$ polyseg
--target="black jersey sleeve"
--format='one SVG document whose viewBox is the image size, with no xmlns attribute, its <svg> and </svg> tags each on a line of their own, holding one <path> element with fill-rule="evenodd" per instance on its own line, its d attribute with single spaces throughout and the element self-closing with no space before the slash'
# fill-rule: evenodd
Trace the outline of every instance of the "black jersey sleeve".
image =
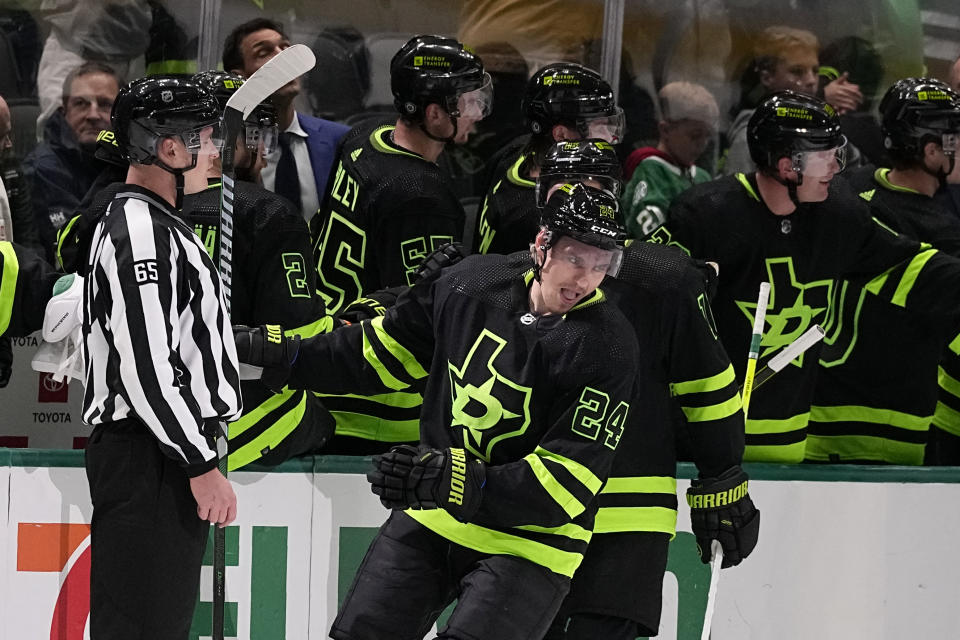
<svg viewBox="0 0 960 640">
<path fill-rule="evenodd" d="M 716 256 L 709 255 L 712 250 L 709 244 L 710 240 L 718 237 L 703 228 L 704 224 L 710 224 L 710 216 L 703 216 L 700 210 L 702 203 L 700 199 L 694 197 L 691 189 L 675 199 L 667 213 L 666 223 L 655 230 L 645 241 L 680 248 L 689 255 L 706 260 L 715 260 Z M 728 235 L 732 230 L 726 229 L 723 235 Z"/>
<path fill-rule="evenodd" d="M 897 306 L 932 315 L 955 316 L 960 310 L 960 260 L 935 249 L 928 244 L 919 242 L 897 233 L 874 217 L 862 223 L 858 243 L 844 274 L 849 279 L 866 283 L 863 288 Z"/>
<path fill-rule="evenodd" d="M 705 288 L 705 281 L 698 268 L 691 263 L 684 273 L 682 285 L 676 289 L 672 298 L 671 333 L 668 338 L 667 363 L 671 394 L 679 405 L 686 420 L 692 457 L 700 472 L 701 477 L 716 477 L 731 466 L 741 464 L 744 448 L 744 420 L 741 398 L 732 364 L 726 351 L 718 338 L 710 304 Z"/>
<path fill-rule="evenodd" d="M 505 527 L 558 527 L 566 525 L 596 505 L 595 499 L 610 473 L 616 450 L 628 420 L 629 412 L 638 409 L 629 405 L 635 390 L 638 355 L 635 339 L 625 323 L 603 326 L 604 337 L 597 335 L 586 344 L 571 349 L 576 355 L 561 362 L 545 363 L 560 380 L 550 416 L 550 425 L 535 450 L 516 462 L 488 466 L 481 507 L 473 521 L 482 525 Z"/>
<path fill-rule="evenodd" d="M 271 211 L 270 215 L 263 216 L 264 224 L 258 227 L 251 243 L 250 265 L 243 266 L 248 272 L 250 310 L 253 315 L 252 324 L 274 323 L 286 327 L 297 327 L 309 324 L 325 315 L 325 304 L 316 291 L 316 270 L 312 258 L 309 230 L 302 216 L 279 198 L 271 201 L 264 198 L 257 203 L 259 207 Z"/>
<path fill-rule="evenodd" d="M 436 277 L 419 283 L 401 294 L 395 306 L 387 310 L 384 316 L 303 340 L 288 383 L 289 388 L 307 389 L 324 394 L 347 394 L 372 395 L 406 390 L 416 385 L 427 376 L 434 349 L 434 337 L 432 325 L 432 309 Z"/>
<path fill-rule="evenodd" d="M 19 337 L 27 335 L 41 328 L 47 303 L 52 296 L 53 286 L 61 274 L 42 258 L 38 252 L 18 244 L 4 241 L 0 243 L 0 335 Z"/>
</svg>

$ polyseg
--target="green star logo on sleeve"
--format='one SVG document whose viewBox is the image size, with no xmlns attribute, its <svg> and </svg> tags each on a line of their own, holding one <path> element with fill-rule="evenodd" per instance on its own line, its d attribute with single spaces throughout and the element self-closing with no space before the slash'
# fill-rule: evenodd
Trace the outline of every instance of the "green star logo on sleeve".
<svg viewBox="0 0 960 640">
<path fill-rule="evenodd" d="M 504 439 L 519 436 L 525 432 L 530 422 L 530 408 L 531 388 L 517 384 L 500 374 L 494 363 L 508 342 L 485 329 L 476 340 L 459 368 L 448 361 L 452 402 L 452 428 L 463 428 L 464 447 L 485 461 L 490 462 L 493 447 Z"/>
<path fill-rule="evenodd" d="M 771 288 L 765 321 L 765 327 L 760 344 L 761 350 L 760 357 L 764 357 L 788 345 L 801 335 L 811 326 L 821 320 L 827 310 L 833 287 L 833 280 L 829 279 L 803 283 L 797 280 L 792 258 L 788 257 L 766 259 L 766 267 Z M 757 302 L 736 301 L 737 305 L 741 310 L 752 329 Z M 803 367 L 803 353 L 791 363 L 799 367 Z"/>
</svg>

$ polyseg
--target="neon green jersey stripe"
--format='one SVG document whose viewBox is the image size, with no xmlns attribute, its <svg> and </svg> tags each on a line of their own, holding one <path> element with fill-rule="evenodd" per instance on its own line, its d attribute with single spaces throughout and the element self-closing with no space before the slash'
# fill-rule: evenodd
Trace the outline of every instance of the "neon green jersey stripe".
<svg viewBox="0 0 960 640">
<path fill-rule="evenodd" d="M 507 178 L 513 183 L 519 186 L 529 188 L 535 187 L 535 182 L 521 177 L 519 172 L 520 168 L 527 156 L 522 154 L 513 165 L 507 170 Z"/>
<path fill-rule="evenodd" d="M 333 320 L 332 316 L 324 316 L 309 324 L 299 327 L 285 330 L 283 335 L 288 336 L 298 335 L 302 338 L 307 338 L 322 334 L 328 333 L 333 330 Z"/>
<path fill-rule="evenodd" d="M 549 451 L 541 447 L 537 447 L 534 454 L 562 465 L 590 491 L 594 496 L 599 491 L 602 485 L 602 481 L 585 466 L 571 459 Z"/>
<path fill-rule="evenodd" d="M 823 436 L 810 434 L 806 440 L 805 459 L 820 462 L 830 461 L 833 456 L 839 456 L 840 460 L 864 460 L 881 461 L 889 464 L 910 465 L 919 465 L 923 463 L 925 443 L 907 443 L 877 436 L 851 435 Z"/>
<path fill-rule="evenodd" d="M 411 378 L 416 379 L 421 379 L 426 377 L 427 373 L 412 353 L 395 340 L 387 331 L 382 328 L 384 317 L 378 317 L 370 321 L 370 323 L 382 345 L 397 359 Z"/>
<path fill-rule="evenodd" d="M 817 422 L 860 422 L 883 425 L 887 425 L 911 431 L 925 431 L 928 427 L 932 416 L 919 416 L 891 410 L 851 405 L 849 406 L 811 406 L 810 420 Z"/>
<path fill-rule="evenodd" d="M 272 449 L 282 442 L 301 422 L 306 409 L 306 396 L 303 395 L 299 403 L 285 414 L 266 430 L 248 443 L 230 454 L 228 458 L 228 470 L 233 471 L 250 463 L 260 458 L 264 449 L 268 447 Z"/>
<path fill-rule="evenodd" d="M 57 231 L 57 241 L 56 256 L 57 264 L 61 269 L 65 269 L 61 252 L 63 243 L 69 236 L 70 231 L 74 225 L 82 216 L 78 214 L 71 218 L 68 223 Z"/>
<path fill-rule="evenodd" d="M 635 493 L 653 493 L 676 494 L 677 480 L 673 477 L 652 476 L 654 477 L 610 477 L 600 493 L 602 494 Z"/>
<path fill-rule="evenodd" d="M 229 437 L 232 438 L 238 436 L 257 423 L 268 414 L 278 408 L 300 391 L 286 388 L 280 393 L 273 395 L 268 398 L 262 403 L 243 415 L 237 420 L 229 424 Z"/>
<path fill-rule="evenodd" d="M 524 458 L 531 468 L 536 478 L 555 502 L 564 510 L 571 519 L 575 518 L 585 510 L 585 506 L 562 485 L 556 479 L 546 467 L 540 457 L 534 454 L 530 454 Z"/>
<path fill-rule="evenodd" d="M 10 323 L 14 299 L 18 282 L 19 264 L 15 251 L 11 243 L 5 241 L 0 243 L 0 252 L 3 256 L 3 279 L 0 285 L 0 335 L 5 333 Z"/>
<path fill-rule="evenodd" d="M 558 574 L 571 577 L 583 558 L 581 553 L 564 551 L 548 545 L 470 523 L 462 523 L 454 519 L 449 513 L 442 509 L 431 510 L 407 510 L 405 513 L 424 526 L 455 543 L 484 553 L 509 555 L 523 558 L 545 567 Z"/>
<path fill-rule="evenodd" d="M 670 385 L 674 395 L 681 395 L 695 393 L 706 393 L 722 389 L 735 381 L 735 373 L 731 364 L 727 369 L 720 373 L 710 377 L 681 382 L 673 383 Z"/>
<path fill-rule="evenodd" d="M 946 392 L 956 397 L 960 398 L 960 381 L 949 375 L 942 367 L 938 367 L 938 385 Z"/>
<path fill-rule="evenodd" d="M 378 375 L 384 386 L 395 391 L 405 390 L 410 385 L 398 379 L 384 366 L 369 339 L 367 332 L 363 330 L 362 352 L 365 359 Z"/>
<path fill-rule="evenodd" d="M 870 280 L 864 287 L 868 292 L 876 295 L 880 292 L 892 272 L 897 267 L 894 266 Z"/>
<path fill-rule="evenodd" d="M 737 173 L 736 176 L 737 180 L 745 187 L 751 197 L 756 200 L 761 201 L 746 175 L 743 173 Z"/>
<path fill-rule="evenodd" d="M 805 442 L 800 442 L 787 445 L 746 445 L 743 460 L 749 462 L 799 463 L 803 461 L 805 452 Z"/>
<path fill-rule="evenodd" d="M 739 393 L 723 402 L 718 404 L 701 407 L 694 407 L 680 406 L 683 412 L 689 422 L 703 422 L 722 419 L 730 416 L 741 410 L 742 406 L 742 399 Z"/>
<path fill-rule="evenodd" d="M 810 413 L 808 412 L 799 415 L 784 419 L 746 419 L 745 433 L 749 434 L 765 434 L 786 433 L 804 428 L 809 421 Z"/>
<path fill-rule="evenodd" d="M 369 140 L 372 146 L 379 152 L 390 154 L 405 155 L 423 160 L 423 156 L 388 145 L 383 142 L 382 137 L 387 130 L 392 131 L 395 129 L 395 125 L 385 125 L 374 130 L 370 135 Z"/>
<path fill-rule="evenodd" d="M 388 442 L 407 442 L 420 441 L 419 420 L 401 420 L 393 421 L 362 414 L 340 411 L 330 411 L 331 415 L 336 419 L 336 435 L 346 435 L 364 439 Z"/>
<path fill-rule="evenodd" d="M 932 422 L 935 426 L 955 436 L 960 436 L 960 413 L 944 403 L 938 401 Z"/>
<path fill-rule="evenodd" d="M 918 254 L 911 260 L 902 277 L 891 300 L 895 304 L 899 306 L 904 307 L 906 303 L 906 299 L 913 287 L 923 267 L 937 251 L 933 248 Z"/>
<path fill-rule="evenodd" d="M 949 349 L 955 354 L 960 355 L 960 333 L 948 344 Z"/>
<path fill-rule="evenodd" d="M 677 511 L 664 507 L 605 507 L 599 509 L 596 518 L 594 530 L 595 534 L 626 532 L 660 532 L 674 535 L 676 530 Z"/>
</svg>

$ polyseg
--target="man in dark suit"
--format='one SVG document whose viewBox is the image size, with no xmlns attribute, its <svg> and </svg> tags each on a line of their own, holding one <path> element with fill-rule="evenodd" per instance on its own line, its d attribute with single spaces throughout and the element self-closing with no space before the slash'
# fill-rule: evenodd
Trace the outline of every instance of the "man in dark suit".
<svg viewBox="0 0 960 640">
<path fill-rule="evenodd" d="M 299 77 L 283 86 L 271 98 L 278 111 L 278 122 L 281 133 L 280 145 L 275 152 L 267 156 L 267 165 L 261 174 L 264 187 L 289 199 L 300 209 L 308 222 L 315 214 L 326 191 L 328 177 L 335 158 L 338 142 L 348 130 L 346 126 L 294 111 L 294 101 L 301 88 Z M 266 18 L 256 18 L 238 26 L 226 37 L 222 57 L 224 69 L 246 78 L 291 43 L 280 24 Z"/>
</svg>

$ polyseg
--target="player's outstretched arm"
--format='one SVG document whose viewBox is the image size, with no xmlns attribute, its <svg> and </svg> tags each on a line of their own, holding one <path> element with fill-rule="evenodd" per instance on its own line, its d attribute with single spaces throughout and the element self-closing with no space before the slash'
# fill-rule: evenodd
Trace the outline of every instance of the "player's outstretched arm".
<svg viewBox="0 0 960 640">
<path fill-rule="evenodd" d="M 234 332 L 240 363 L 255 374 L 247 377 L 261 378 L 271 390 L 278 391 L 285 386 L 322 393 L 371 395 L 406 390 L 426 377 L 434 346 L 431 309 L 432 287 L 426 285 L 406 290 L 398 299 L 396 305 L 374 319 L 302 340 L 274 325 L 255 327 L 236 326 Z"/>
</svg>

